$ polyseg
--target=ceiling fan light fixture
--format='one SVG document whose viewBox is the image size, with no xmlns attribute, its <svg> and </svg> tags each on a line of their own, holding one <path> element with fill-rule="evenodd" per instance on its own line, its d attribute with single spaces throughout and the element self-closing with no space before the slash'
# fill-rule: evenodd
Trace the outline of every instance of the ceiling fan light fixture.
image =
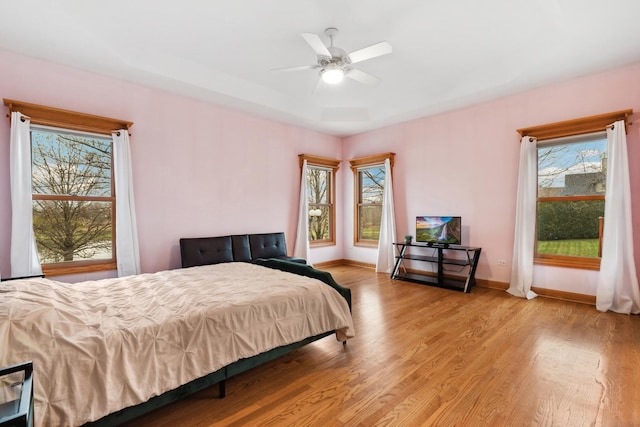
<svg viewBox="0 0 640 427">
<path fill-rule="evenodd" d="M 328 84 L 337 84 L 341 82 L 344 78 L 345 73 L 343 69 L 336 67 L 326 68 L 321 71 L 321 77 L 324 82 Z"/>
</svg>

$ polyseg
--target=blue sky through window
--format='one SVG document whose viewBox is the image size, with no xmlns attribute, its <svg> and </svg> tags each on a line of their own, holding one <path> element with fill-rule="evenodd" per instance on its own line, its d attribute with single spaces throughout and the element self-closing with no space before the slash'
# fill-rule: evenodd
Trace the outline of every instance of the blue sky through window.
<svg viewBox="0 0 640 427">
<path fill-rule="evenodd" d="M 565 176 L 569 174 L 580 174 L 598 172 L 604 172 L 606 169 L 607 147 L 607 138 L 600 138 L 596 140 L 546 146 L 542 145 L 538 147 L 538 185 L 541 187 L 565 187 Z"/>
</svg>

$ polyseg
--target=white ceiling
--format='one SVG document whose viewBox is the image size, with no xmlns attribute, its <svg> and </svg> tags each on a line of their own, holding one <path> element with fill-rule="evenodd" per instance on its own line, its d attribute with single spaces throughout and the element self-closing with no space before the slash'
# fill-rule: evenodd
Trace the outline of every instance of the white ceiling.
<svg viewBox="0 0 640 427">
<path fill-rule="evenodd" d="M 162 89 L 334 135 L 345 136 L 519 92 L 539 86 L 640 61 L 640 0 L 196 0 L 171 1 L 165 0 L 23 0 L 3 3 L 0 21 L 0 48 Z M 304 31 L 318 34 L 329 44 L 322 31 L 329 26 L 340 29 L 334 44 L 348 52 L 385 40 L 393 45 L 393 53 L 357 64 L 357 68 L 382 79 L 377 86 L 366 86 L 348 79 L 337 86 L 321 86 L 314 92 L 318 76 L 317 70 L 280 73 L 271 71 L 278 68 L 314 64 L 317 56 L 300 35 Z"/>
</svg>

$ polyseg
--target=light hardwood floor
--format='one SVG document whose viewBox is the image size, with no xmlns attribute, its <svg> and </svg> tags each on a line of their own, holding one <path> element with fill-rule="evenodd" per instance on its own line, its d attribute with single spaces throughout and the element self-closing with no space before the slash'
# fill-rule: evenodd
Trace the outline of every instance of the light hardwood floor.
<svg viewBox="0 0 640 427">
<path fill-rule="evenodd" d="M 526 301 L 494 289 L 474 288 L 470 294 L 389 279 L 387 275 L 356 267 L 326 267 L 338 282 L 352 289 L 356 336 L 344 347 L 332 337 L 325 338 L 281 358 L 230 379 L 227 383 L 227 398 L 218 399 L 215 386 L 136 420 L 131 426 L 376 426 L 640 426 L 640 317 L 598 312 L 593 306 L 542 298 Z"/>
</svg>

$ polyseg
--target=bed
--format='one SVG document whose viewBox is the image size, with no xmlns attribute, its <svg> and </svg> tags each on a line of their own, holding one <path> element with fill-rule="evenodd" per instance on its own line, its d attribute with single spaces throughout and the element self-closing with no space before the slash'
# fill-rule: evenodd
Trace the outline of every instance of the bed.
<svg viewBox="0 0 640 427">
<path fill-rule="evenodd" d="M 0 367 L 32 360 L 34 368 L 35 426 L 93 424 L 115 425 L 188 394 L 216 383 L 222 384 L 229 377 L 313 341 L 334 334 L 341 343 L 354 336 L 349 290 L 336 284 L 329 274 L 305 265 L 276 260 L 259 260 L 253 263 L 235 262 L 192 267 L 127 277 L 71 284 L 40 278 L 0 282 Z"/>
</svg>

